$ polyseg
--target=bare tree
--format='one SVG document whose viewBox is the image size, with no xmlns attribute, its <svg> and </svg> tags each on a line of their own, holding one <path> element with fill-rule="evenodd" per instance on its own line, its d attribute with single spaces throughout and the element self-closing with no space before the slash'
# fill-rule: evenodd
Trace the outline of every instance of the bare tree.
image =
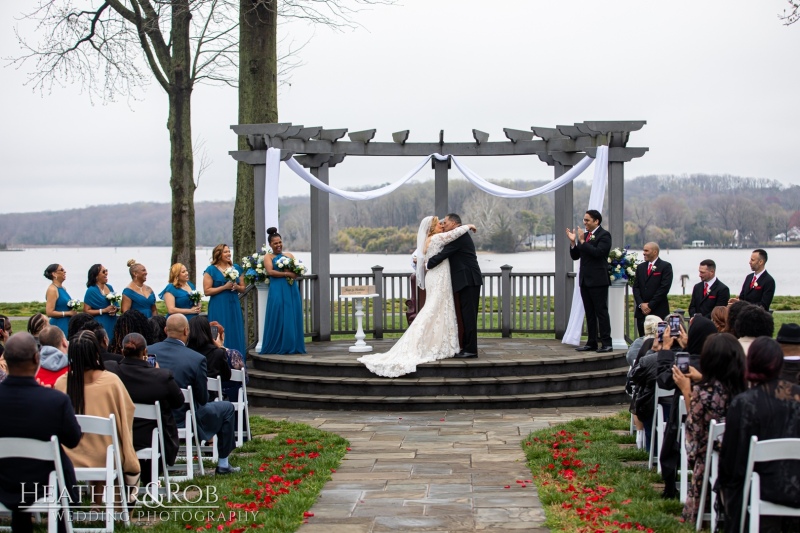
<svg viewBox="0 0 800 533">
<path fill-rule="evenodd" d="M 783 21 L 784 25 L 791 25 L 800 20 L 800 0 L 787 0 L 789 7 L 788 9 L 784 9 L 783 14 L 778 17 Z"/>
<path fill-rule="evenodd" d="M 647 229 L 653 223 L 655 216 L 651 205 L 645 202 L 638 202 L 633 209 L 633 218 L 632 222 L 636 226 L 639 243 L 642 247 L 647 241 Z"/>
</svg>

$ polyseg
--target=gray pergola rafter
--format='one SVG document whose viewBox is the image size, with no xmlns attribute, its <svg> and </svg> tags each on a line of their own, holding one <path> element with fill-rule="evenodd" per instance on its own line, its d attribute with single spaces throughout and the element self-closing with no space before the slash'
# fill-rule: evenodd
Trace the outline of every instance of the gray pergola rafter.
<svg viewBox="0 0 800 533">
<path fill-rule="evenodd" d="M 332 129 L 282 123 L 231 126 L 235 133 L 246 138 L 250 150 L 231 151 L 230 155 L 236 160 L 254 166 L 256 198 L 263 198 L 265 187 L 266 148 L 279 148 L 283 160 L 296 156 L 296 160 L 324 183 L 329 183 L 328 171 L 349 156 L 405 156 L 424 157 L 434 153 L 452 156 L 512 156 L 533 155 L 554 169 L 554 178 L 561 176 L 586 155 L 594 157 L 598 146 L 609 145 L 609 160 L 608 209 L 604 216 L 604 224 L 611 233 L 614 245 L 622 245 L 624 237 L 624 164 L 645 154 L 649 148 L 626 147 L 631 132 L 641 130 L 647 121 L 589 121 L 551 128 L 534 126 L 527 130 L 504 128 L 505 141 L 489 141 L 490 134 L 476 129 L 472 130 L 474 142 L 445 142 L 443 129 L 437 142 L 409 142 L 410 130 L 392 132 L 392 142 L 375 141 L 376 129 L 351 132 L 346 128 Z M 330 254 L 329 194 L 311 187 L 312 260 L 311 270 L 320 277 L 312 299 L 318 302 L 330 301 Z M 556 238 L 555 317 L 556 336 L 560 338 L 566 329 L 572 292 L 571 260 L 566 239 Z M 436 214 L 443 217 L 448 211 L 448 178 L 449 160 L 433 160 Z M 555 191 L 555 230 L 573 226 L 573 187 L 571 183 Z M 330 316 L 317 304 L 313 319 L 319 327 L 319 340 L 330 340 Z M 264 204 L 256 201 L 256 234 L 266 238 Z"/>
</svg>

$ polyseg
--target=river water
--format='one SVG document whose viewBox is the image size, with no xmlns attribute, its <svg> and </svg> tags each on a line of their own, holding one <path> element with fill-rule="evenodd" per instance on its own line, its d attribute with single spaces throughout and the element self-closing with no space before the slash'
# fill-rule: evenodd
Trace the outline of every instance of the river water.
<svg viewBox="0 0 800 533">
<path fill-rule="evenodd" d="M 88 269 L 92 264 L 101 263 L 109 269 L 109 281 L 119 293 L 131 281 L 126 264 L 129 259 L 135 259 L 147 267 L 149 275 L 147 282 L 158 293 L 167 285 L 171 249 L 167 247 L 64 248 L 32 248 L 14 252 L 0 252 L 0 302 L 43 301 L 48 282 L 43 276 L 43 271 L 51 263 L 60 263 L 68 272 L 65 287 L 72 297 L 83 299 Z M 738 293 L 745 276 L 750 272 L 748 264 L 751 250 L 717 249 L 662 250 L 661 258 L 672 263 L 675 276 L 671 294 L 682 294 L 681 275 L 689 275 L 685 291 L 690 294 L 692 285 L 698 281 L 697 270 L 700 261 L 709 257 L 717 262 L 717 276 L 731 288 L 731 293 Z M 410 256 L 386 254 L 332 254 L 331 259 L 332 273 L 370 273 L 373 266 L 382 265 L 385 273 L 411 272 Z M 499 272 L 502 265 L 512 265 L 515 272 L 555 272 L 554 251 L 538 251 L 512 254 L 479 253 L 480 268 L 485 272 Z M 800 268 L 800 248 L 767 249 L 769 256 L 767 269 L 776 280 L 778 295 L 800 296 L 800 277 L 794 277 L 794 268 Z M 212 248 L 197 248 L 198 277 L 209 261 Z M 314 270 L 309 252 L 298 252 L 294 255 L 301 259 Z"/>
</svg>

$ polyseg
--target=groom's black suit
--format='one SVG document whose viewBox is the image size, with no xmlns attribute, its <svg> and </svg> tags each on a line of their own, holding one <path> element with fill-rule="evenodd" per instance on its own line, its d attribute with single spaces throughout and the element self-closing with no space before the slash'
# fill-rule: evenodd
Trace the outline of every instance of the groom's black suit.
<svg viewBox="0 0 800 533">
<path fill-rule="evenodd" d="M 478 264 L 475 246 L 470 235 L 466 233 L 454 241 L 444 246 L 441 252 L 428 259 L 427 268 L 432 269 L 438 265 L 445 259 L 449 259 L 452 287 L 454 293 L 458 293 L 460 300 L 460 306 L 464 328 L 464 335 L 460 343 L 462 350 L 467 353 L 477 354 L 478 350 L 477 341 L 477 319 L 480 295 L 480 288 L 482 284 L 482 275 Z"/>
</svg>

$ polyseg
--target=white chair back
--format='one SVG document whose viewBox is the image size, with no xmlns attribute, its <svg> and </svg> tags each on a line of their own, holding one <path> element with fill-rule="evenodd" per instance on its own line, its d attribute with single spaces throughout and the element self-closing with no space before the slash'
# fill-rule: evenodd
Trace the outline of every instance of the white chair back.
<svg viewBox="0 0 800 533">
<path fill-rule="evenodd" d="M 154 501 L 160 501 L 158 488 L 155 486 L 159 481 L 158 469 L 159 459 L 164 473 L 164 487 L 167 501 L 171 501 L 170 483 L 164 443 L 164 430 L 161 413 L 160 402 L 156 400 L 155 404 L 134 404 L 135 409 L 134 418 L 136 418 L 156 421 L 157 427 L 152 430 L 151 446 L 137 451 L 137 458 L 151 460 L 151 485 L 147 489 Z"/>
<path fill-rule="evenodd" d="M 650 452 L 648 462 L 648 469 L 652 468 L 654 462 L 656 463 L 657 471 L 661 471 L 660 461 L 658 460 L 663 440 L 663 434 L 666 423 L 663 418 L 663 409 L 660 405 L 659 399 L 673 396 L 674 390 L 662 389 L 656 385 L 654 403 L 654 412 L 651 430 L 651 435 Z"/>
<path fill-rule="evenodd" d="M 203 463 L 200 457 L 200 442 L 197 429 L 197 425 L 192 387 L 190 385 L 185 389 L 181 389 L 184 397 L 184 404 L 188 404 L 185 416 L 184 428 L 179 428 L 179 438 L 185 442 L 181 449 L 184 453 L 184 457 L 186 462 L 186 475 L 173 478 L 180 481 L 193 479 L 194 475 L 193 459 L 195 452 L 198 457 L 199 467 L 201 476 L 205 474 Z"/>
<path fill-rule="evenodd" d="M 48 516 L 48 533 L 56 533 L 58 529 L 58 522 L 60 518 L 64 520 L 67 533 L 72 533 L 73 530 L 69 512 L 69 498 L 61 458 L 59 442 L 54 434 L 49 441 L 23 438 L 0 438 L 0 459 L 9 459 L 14 458 L 44 460 L 53 462 L 54 468 L 49 475 L 49 482 L 44 494 L 57 495 L 57 501 L 48 500 L 47 496 L 37 500 L 29 507 L 22 509 L 27 512 L 46 512 Z M 0 502 L 0 511 L 5 512 L 11 511 Z M 10 527 L 3 527 L 2 530 L 10 530 Z"/>
<path fill-rule="evenodd" d="M 710 520 L 710 530 L 715 532 L 717 519 L 715 504 L 718 494 L 713 489 L 718 475 L 719 457 L 719 452 L 713 449 L 715 442 L 723 436 L 725 429 L 725 423 L 718 423 L 716 420 L 712 419 L 709 426 L 708 443 L 706 452 L 704 474 L 698 508 L 698 513 L 696 525 L 696 531 L 701 531 L 704 519 Z M 704 513 L 706 497 L 709 486 L 712 490 L 710 508 L 710 513 Z"/>
<path fill-rule="evenodd" d="M 222 401 L 223 392 L 222 387 L 222 380 L 220 375 L 215 378 L 207 377 L 207 388 L 209 393 L 213 392 L 216 393 L 214 401 Z"/>
<path fill-rule="evenodd" d="M 246 375 L 244 369 L 231 369 L 231 381 L 236 382 L 241 384 L 236 401 L 232 402 L 236 410 L 237 416 L 236 443 L 237 447 L 242 446 L 246 434 L 248 441 L 251 437 L 249 418 L 249 403 L 247 395 L 246 380 Z"/>
<path fill-rule="evenodd" d="M 800 509 L 781 505 L 761 500 L 760 489 L 760 478 L 758 473 L 754 471 L 755 463 L 762 462 L 800 460 L 800 438 L 788 438 L 759 441 L 757 437 L 752 435 L 749 452 L 744 482 L 742 511 L 740 521 L 740 532 L 744 532 L 744 528 L 746 516 L 744 509 L 748 509 L 750 516 L 749 530 L 754 532 L 760 530 L 760 515 L 800 517 Z"/>
</svg>

